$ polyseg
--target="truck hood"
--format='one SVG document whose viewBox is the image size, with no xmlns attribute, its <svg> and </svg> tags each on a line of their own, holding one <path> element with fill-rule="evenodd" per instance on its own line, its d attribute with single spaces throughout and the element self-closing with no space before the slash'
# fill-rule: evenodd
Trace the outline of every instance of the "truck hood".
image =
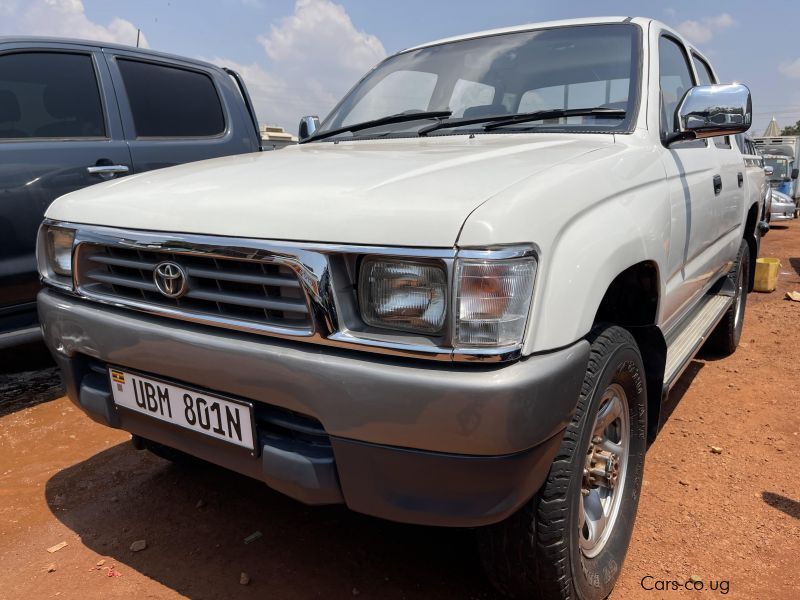
<svg viewBox="0 0 800 600">
<path fill-rule="evenodd" d="M 58 198 L 45 214 L 53 220 L 145 230 L 282 240 L 426 247 L 453 247 L 466 219 L 479 205 L 519 182 L 553 166 L 614 143 L 611 135 L 521 134 L 443 136 L 394 140 L 312 143 L 279 150 L 203 161 L 131 176 L 87 188 Z"/>
</svg>

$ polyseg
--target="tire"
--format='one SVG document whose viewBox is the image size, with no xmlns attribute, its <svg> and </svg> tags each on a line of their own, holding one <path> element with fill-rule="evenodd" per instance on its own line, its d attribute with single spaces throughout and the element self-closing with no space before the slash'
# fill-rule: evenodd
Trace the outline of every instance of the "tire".
<svg viewBox="0 0 800 600">
<path fill-rule="evenodd" d="M 647 429 L 646 378 L 639 349 L 629 332 L 618 326 L 599 326 L 590 335 L 591 349 L 587 370 L 574 416 L 566 429 L 562 443 L 543 486 L 531 500 L 507 520 L 478 530 L 479 552 L 488 576 L 498 590 L 510 598 L 548 600 L 562 599 L 599 600 L 608 597 L 616 582 L 630 541 L 642 483 Z M 606 429 L 604 435 L 610 431 L 609 439 L 628 424 L 627 452 L 621 461 L 609 511 L 614 513 L 609 522 L 607 534 L 595 538 L 595 546 L 587 539 L 588 521 L 583 526 L 584 502 L 589 506 L 596 490 L 592 489 L 586 497 L 581 490 L 593 487 L 587 480 L 586 468 L 595 440 L 596 421 L 602 404 L 604 416 L 615 401 L 609 399 L 609 390 L 616 394 L 624 392 L 618 417 Z"/>
<path fill-rule="evenodd" d="M 750 278 L 750 255 L 748 243 L 743 240 L 735 263 L 728 276 L 735 290 L 734 301 L 710 336 L 706 346 L 712 353 L 724 356 L 732 354 L 738 346 L 741 337 L 747 298 L 747 288 Z"/>
</svg>

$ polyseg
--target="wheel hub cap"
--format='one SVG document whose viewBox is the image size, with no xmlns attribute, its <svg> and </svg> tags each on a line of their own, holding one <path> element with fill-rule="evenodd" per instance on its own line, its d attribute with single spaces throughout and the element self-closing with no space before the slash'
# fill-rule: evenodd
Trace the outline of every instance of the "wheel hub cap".
<svg viewBox="0 0 800 600">
<path fill-rule="evenodd" d="M 603 394 L 593 427 L 591 440 L 587 448 L 581 487 L 579 514 L 579 537 L 581 552 L 588 557 L 596 556 L 603 548 L 611 535 L 619 510 L 623 493 L 630 441 L 630 428 L 627 397 L 623 388 L 617 383 L 610 385 Z"/>
<path fill-rule="evenodd" d="M 590 450 L 587 457 L 587 463 L 584 472 L 584 484 L 583 488 L 587 490 L 601 486 L 610 489 L 616 488 L 619 477 L 619 459 L 617 455 L 612 452 L 601 449 L 602 439 L 597 435 L 590 446 Z"/>
</svg>

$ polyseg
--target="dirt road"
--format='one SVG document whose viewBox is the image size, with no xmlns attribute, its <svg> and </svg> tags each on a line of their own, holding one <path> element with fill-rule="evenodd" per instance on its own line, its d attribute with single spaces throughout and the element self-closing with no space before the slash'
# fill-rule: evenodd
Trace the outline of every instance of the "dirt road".
<svg viewBox="0 0 800 600">
<path fill-rule="evenodd" d="M 495 598 L 480 572 L 470 532 L 395 525 L 355 514 L 338 507 L 310 509 L 285 498 L 254 481 L 214 468 L 180 468 L 132 448 L 125 434 L 96 425 L 58 394 L 54 373 L 37 364 L 35 373 L 7 374 L 21 368 L 19 357 L 4 357 L 0 365 L 7 373 L 0 375 L 0 597 L 9 599 L 70 598 L 90 599 L 143 598 L 369 598 L 392 599 Z M 671 396 L 678 407 L 647 456 L 643 493 L 633 541 L 614 599 L 709 597 L 788 600 L 798 598 L 798 556 L 800 552 L 800 479 L 797 460 L 800 432 L 800 304 L 782 299 L 786 290 L 800 290 L 800 221 L 776 228 L 764 239 L 761 256 L 776 256 L 783 262 L 778 292 L 749 295 L 744 334 L 739 350 L 731 358 L 695 360 Z M 693 575 L 706 591 L 664 589 L 664 581 L 686 582 Z M 147 548 L 135 553 L 129 548 L 137 540 L 146 540 Z M 262 536 L 248 544 L 243 541 L 257 530 Z M 250 577 L 249 585 L 239 583 L 242 571 Z M 46 550 L 62 542 L 68 544 L 54 553 Z"/>
</svg>

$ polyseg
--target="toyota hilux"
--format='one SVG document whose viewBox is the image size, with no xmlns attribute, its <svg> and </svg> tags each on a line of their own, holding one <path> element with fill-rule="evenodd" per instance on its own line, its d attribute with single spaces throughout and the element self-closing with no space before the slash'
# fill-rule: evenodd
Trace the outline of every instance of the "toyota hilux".
<svg viewBox="0 0 800 600">
<path fill-rule="evenodd" d="M 641 489 L 646 448 L 660 429 L 666 395 L 702 345 L 726 355 L 738 346 L 758 245 L 759 201 L 745 192 L 744 161 L 731 137 L 751 127 L 750 91 L 742 84 L 720 84 L 707 58 L 679 33 L 652 19 L 611 17 L 534 24 L 455 37 L 408 49 L 389 57 L 364 76 L 323 121 L 303 119 L 303 143 L 280 152 L 227 157 L 135 175 L 65 195 L 50 205 L 38 237 L 38 262 L 45 287 L 37 300 L 45 339 L 63 372 L 68 394 L 94 421 L 130 432 L 136 445 L 170 457 L 179 452 L 230 468 L 308 504 L 342 503 L 355 511 L 405 523 L 474 528 L 483 562 L 493 584 L 510 597 L 604 599 L 617 581 L 630 539 Z"/>
</svg>

